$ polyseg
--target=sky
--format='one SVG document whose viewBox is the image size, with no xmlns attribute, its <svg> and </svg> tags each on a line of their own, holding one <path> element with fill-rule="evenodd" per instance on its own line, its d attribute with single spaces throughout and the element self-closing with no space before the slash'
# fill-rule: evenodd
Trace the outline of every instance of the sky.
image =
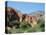
<svg viewBox="0 0 46 35">
<path fill-rule="evenodd" d="M 22 12 L 20 13 L 27 13 L 28 14 L 35 11 L 39 10 L 43 11 L 41 10 L 45 10 L 45 4 L 43 3 L 39 3 L 27 2 L 18 2 L 12 1 L 8 1 L 7 5 L 9 6 L 7 7 L 11 7 L 20 11 Z"/>
</svg>

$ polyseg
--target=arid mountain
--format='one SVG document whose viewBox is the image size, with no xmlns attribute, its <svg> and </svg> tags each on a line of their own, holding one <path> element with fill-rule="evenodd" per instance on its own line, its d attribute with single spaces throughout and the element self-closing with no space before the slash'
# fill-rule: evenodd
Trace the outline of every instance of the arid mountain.
<svg viewBox="0 0 46 35">
<path fill-rule="evenodd" d="M 45 13 L 45 11 L 42 11 L 38 10 L 40 11 L 35 11 L 29 14 L 35 15 L 40 13 L 40 14 L 44 15 Z"/>
<path fill-rule="evenodd" d="M 45 11 L 35 11 L 31 13 L 30 14 L 37 17 L 37 19 L 42 18 L 44 17 L 45 19 Z"/>
</svg>

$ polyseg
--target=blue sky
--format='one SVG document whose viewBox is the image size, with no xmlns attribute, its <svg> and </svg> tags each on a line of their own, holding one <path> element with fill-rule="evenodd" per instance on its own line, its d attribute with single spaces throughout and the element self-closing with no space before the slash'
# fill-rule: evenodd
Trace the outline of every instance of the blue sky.
<svg viewBox="0 0 46 35">
<path fill-rule="evenodd" d="M 27 14 L 32 12 L 35 11 L 40 10 L 44 10 L 45 8 L 45 4 L 43 3 L 38 3 L 26 2 L 20 2 L 8 1 L 7 5 L 10 7 L 20 10 L 22 13 L 27 13 Z"/>
</svg>

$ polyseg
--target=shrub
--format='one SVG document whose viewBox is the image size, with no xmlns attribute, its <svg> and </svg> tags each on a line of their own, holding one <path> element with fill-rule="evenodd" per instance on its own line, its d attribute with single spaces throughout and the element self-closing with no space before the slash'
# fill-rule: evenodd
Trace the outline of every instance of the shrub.
<svg viewBox="0 0 46 35">
<path fill-rule="evenodd" d="M 45 21 L 41 19 L 40 18 L 37 22 L 37 24 L 33 29 L 29 24 L 29 23 L 24 21 L 22 22 L 17 21 L 15 20 L 8 23 L 15 25 L 16 26 L 18 26 L 13 29 L 12 27 L 11 30 L 8 31 L 8 33 L 18 33 L 29 32 L 44 32 L 45 28 Z"/>
</svg>

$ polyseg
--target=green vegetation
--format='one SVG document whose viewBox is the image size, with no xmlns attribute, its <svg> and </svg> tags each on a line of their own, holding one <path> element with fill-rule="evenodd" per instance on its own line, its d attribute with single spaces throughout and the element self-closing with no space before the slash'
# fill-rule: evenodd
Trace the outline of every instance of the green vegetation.
<svg viewBox="0 0 46 35">
<path fill-rule="evenodd" d="M 33 28 L 29 25 L 29 23 L 22 21 L 24 22 L 19 22 L 14 20 L 14 21 L 9 22 L 10 25 L 10 23 L 14 25 L 15 28 L 10 28 L 12 29 L 8 30 L 8 33 L 19 33 L 30 32 L 44 32 L 45 30 L 45 24 L 44 26 L 45 21 L 41 19 L 39 19 L 36 26 Z"/>
</svg>

